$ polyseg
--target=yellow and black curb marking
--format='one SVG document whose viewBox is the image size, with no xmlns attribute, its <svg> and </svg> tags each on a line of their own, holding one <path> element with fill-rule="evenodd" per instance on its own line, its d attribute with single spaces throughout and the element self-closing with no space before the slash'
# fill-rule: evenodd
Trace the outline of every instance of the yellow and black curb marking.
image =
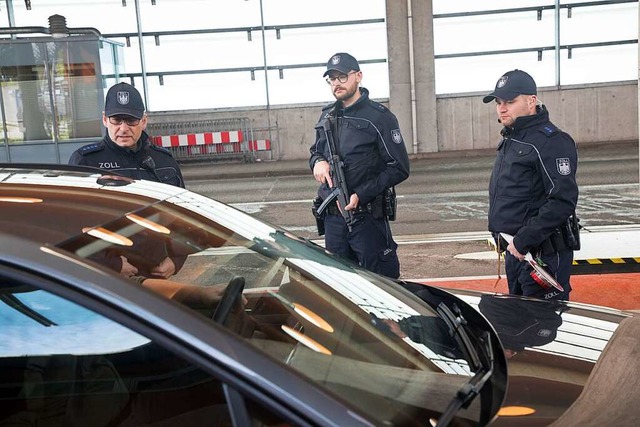
<svg viewBox="0 0 640 427">
<path fill-rule="evenodd" d="M 612 273 L 619 273 L 640 272 L 640 257 L 623 257 L 621 258 L 600 258 L 578 259 L 574 259 L 572 269 L 572 274 L 589 274 Z M 496 246 L 492 237 L 486 240 L 494 251 Z M 578 250 L 573 254 L 579 254 Z"/>
<path fill-rule="evenodd" d="M 604 265 L 617 264 L 615 265 L 624 264 L 640 264 L 640 257 L 634 257 L 632 258 L 596 258 L 580 260 L 574 260 L 572 265 Z"/>
<path fill-rule="evenodd" d="M 572 273 L 577 274 L 619 273 L 640 272 L 640 257 L 627 257 L 623 258 L 601 258 L 579 259 L 574 259 L 572 269 Z"/>
</svg>

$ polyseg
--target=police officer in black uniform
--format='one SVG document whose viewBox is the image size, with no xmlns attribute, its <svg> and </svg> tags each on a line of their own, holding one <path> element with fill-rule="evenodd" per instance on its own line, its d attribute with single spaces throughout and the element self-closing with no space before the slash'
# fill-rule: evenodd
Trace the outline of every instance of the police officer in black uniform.
<svg viewBox="0 0 640 427">
<path fill-rule="evenodd" d="M 506 249 L 505 266 L 510 293 L 547 299 L 569 299 L 570 285 L 570 271 L 573 260 L 573 250 L 579 248 L 575 214 L 578 196 L 578 187 L 576 182 L 577 156 L 576 144 L 569 135 L 550 122 L 548 110 L 537 98 L 537 87 L 533 78 L 525 72 L 517 69 L 505 73 L 498 81 L 493 92 L 484 97 L 483 103 L 495 102 L 499 122 L 504 126 L 501 132 L 502 138 L 498 146 L 496 159 L 489 186 L 489 202 L 488 227 L 496 240 L 499 250 Z M 548 272 L 553 275 L 563 288 L 564 292 L 542 285 L 531 275 L 532 269 L 529 263 L 522 262 L 528 251 L 536 259 L 544 264 Z M 508 244 L 500 238 L 500 232 L 513 236 L 512 242 Z"/>
<path fill-rule="evenodd" d="M 102 120 L 107 132 L 102 141 L 84 146 L 73 152 L 69 160 L 69 164 L 90 166 L 117 173 L 131 178 L 161 182 L 184 188 L 185 186 L 181 171 L 171 152 L 150 142 L 145 130 L 147 123 L 147 116 L 141 95 L 131 84 L 119 83 L 111 87 L 107 92 Z M 177 256 L 171 253 L 171 248 L 160 245 L 156 245 L 143 255 L 148 261 L 153 260 L 153 265 L 144 266 L 139 262 L 134 265 L 129 262 L 131 257 L 117 256 L 104 262 L 126 276 L 143 275 L 151 277 L 168 278 L 180 269 L 185 260 L 185 256 Z"/>
<path fill-rule="evenodd" d="M 184 188 L 184 181 L 179 166 L 169 150 L 151 143 L 145 131 L 147 123 L 147 117 L 144 104 L 140 94 L 135 87 L 126 83 L 118 83 L 110 88 L 107 92 L 102 120 L 107 130 L 107 134 L 100 142 L 83 146 L 74 152 L 69 159 L 69 164 L 91 166 L 110 171 L 116 172 L 134 179 L 142 179 L 166 183 Z"/>
<path fill-rule="evenodd" d="M 349 203 L 345 206 L 330 205 L 322 219 L 324 228 L 326 250 L 355 261 L 365 268 L 389 277 L 398 278 L 400 274 L 397 245 L 392 236 L 389 221 L 396 214 L 391 211 L 390 203 L 385 203 L 385 194 L 390 197 L 392 188 L 409 177 L 409 161 L 405 145 L 395 115 L 384 106 L 370 99 L 368 90 L 359 86 L 363 76 L 357 60 L 348 53 L 337 53 L 329 59 L 324 75 L 337 101 L 323 108 L 319 123 L 329 115 L 334 119 L 335 127 L 333 133 L 343 168 L 349 195 Z M 315 178 L 321 185 L 318 193 L 321 199 L 325 198 L 335 184 L 332 180 L 328 161 L 330 157 L 326 134 L 322 132 L 322 126 L 316 125 L 316 142 L 311 147 L 309 164 Z M 344 209 L 353 213 L 354 222 L 349 227 L 338 209 Z"/>
</svg>

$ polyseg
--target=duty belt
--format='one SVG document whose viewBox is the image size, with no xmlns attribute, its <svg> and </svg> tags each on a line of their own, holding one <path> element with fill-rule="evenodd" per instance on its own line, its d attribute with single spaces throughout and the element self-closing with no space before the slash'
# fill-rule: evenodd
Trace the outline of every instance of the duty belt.
<svg viewBox="0 0 640 427">
<path fill-rule="evenodd" d="M 366 213 L 371 213 L 373 209 L 372 203 L 368 203 L 364 206 L 360 205 L 351 211 L 355 214 Z M 326 213 L 330 215 L 341 215 L 341 214 L 336 204 L 332 204 L 327 207 Z"/>
<path fill-rule="evenodd" d="M 376 217 L 382 217 L 384 214 L 382 206 L 382 196 L 378 196 L 372 201 L 368 203 L 359 205 L 359 206 L 352 210 L 352 214 L 358 214 L 367 213 L 372 214 Z M 336 203 L 332 203 L 332 204 L 328 206 L 326 212 L 330 215 L 341 215 Z"/>
</svg>

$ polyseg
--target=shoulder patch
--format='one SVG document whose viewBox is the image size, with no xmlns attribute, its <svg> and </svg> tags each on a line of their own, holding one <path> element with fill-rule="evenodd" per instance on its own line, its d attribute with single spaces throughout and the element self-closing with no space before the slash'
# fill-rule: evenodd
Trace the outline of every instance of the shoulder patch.
<svg viewBox="0 0 640 427">
<path fill-rule="evenodd" d="M 167 148 L 159 146 L 154 144 L 150 144 L 150 147 L 155 150 L 171 156 L 173 156 L 172 155 L 171 151 Z"/>
<path fill-rule="evenodd" d="M 549 124 L 542 126 L 540 129 L 541 132 L 548 136 L 550 136 L 560 131 L 559 130 L 559 129 L 553 125 L 552 124 Z"/>
<path fill-rule="evenodd" d="M 404 141 L 403 140 L 401 133 L 399 129 L 392 129 L 391 132 L 392 139 L 396 144 L 400 144 Z"/>
<path fill-rule="evenodd" d="M 322 108 L 322 110 L 323 112 L 330 109 L 331 108 L 335 105 L 335 102 L 331 102 L 333 103 L 328 104 Z"/>
<path fill-rule="evenodd" d="M 380 103 L 372 100 L 369 100 L 369 104 L 376 109 L 382 112 L 384 112 L 388 111 L 387 107 L 386 107 Z"/>
<path fill-rule="evenodd" d="M 84 155 L 82 156 L 92 153 L 100 151 L 104 149 L 104 145 L 102 142 L 98 142 L 100 143 L 89 144 L 82 147 L 77 150 L 79 154 Z"/>
<path fill-rule="evenodd" d="M 571 165 L 570 159 L 568 158 L 556 158 L 556 164 L 558 173 L 565 176 L 570 175 L 572 170 Z"/>
</svg>

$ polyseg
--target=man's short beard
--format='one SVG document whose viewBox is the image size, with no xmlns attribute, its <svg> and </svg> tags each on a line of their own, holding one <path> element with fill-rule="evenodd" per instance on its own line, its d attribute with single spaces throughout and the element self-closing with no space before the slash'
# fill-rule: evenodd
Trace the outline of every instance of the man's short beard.
<svg viewBox="0 0 640 427">
<path fill-rule="evenodd" d="M 338 96 L 334 91 L 334 96 L 337 100 L 342 101 L 349 99 L 355 95 L 358 89 L 358 87 L 357 87 L 350 91 L 347 91 L 341 95 Z"/>
</svg>

